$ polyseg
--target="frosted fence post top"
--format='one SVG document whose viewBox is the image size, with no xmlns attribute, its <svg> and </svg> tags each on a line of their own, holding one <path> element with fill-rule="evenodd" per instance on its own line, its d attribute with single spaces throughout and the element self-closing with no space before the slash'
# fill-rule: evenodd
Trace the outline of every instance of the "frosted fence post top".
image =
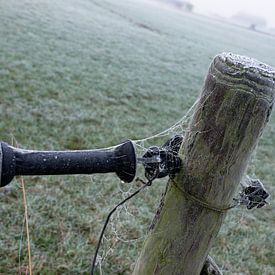
<svg viewBox="0 0 275 275">
<path fill-rule="evenodd" d="M 275 80 L 275 68 L 268 65 L 255 59 L 249 57 L 231 53 L 221 53 L 215 57 L 210 67 L 209 71 L 211 75 L 215 78 L 217 82 L 240 89 L 244 88 L 247 92 L 249 91 L 257 97 L 261 97 L 270 102 L 274 102 Z"/>
<path fill-rule="evenodd" d="M 228 53 L 224 52 L 216 56 L 215 59 L 218 58 L 228 64 L 237 68 L 242 68 L 250 70 L 257 70 L 261 72 L 259 73 L 268 74 L 265 76 L 274 77 L 275 77 L 275 68 L 271 67 L 271 66 L 257 60 L 253 58 L 232 53 Z"/>
</svg>

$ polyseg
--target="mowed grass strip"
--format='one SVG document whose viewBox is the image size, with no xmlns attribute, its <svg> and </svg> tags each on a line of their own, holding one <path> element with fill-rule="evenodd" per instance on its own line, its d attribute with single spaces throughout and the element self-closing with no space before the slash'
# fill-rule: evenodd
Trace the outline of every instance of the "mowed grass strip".
<svg viewBox="0 0 275 275">
<path fill-rule="evenodd" d="M 209 64 L 216 53 L 227 51 L 248 55 L 275 66 L 275 38 L 195 15 L 171 10 L 146 1 L 127 0 L 123 1 L 95 1 L 89 0 L 69 1 L 14 1 L 0 1 L 0 139 L 10 143 L 16 138 L 21 147 L 36 149 L 71 149 L 98 148 L 117 144 L 126 139 L 142 138 L 167 128 L 182 117 L 198 96 Z M 88 273 L 99 233 L 108 211 L 130 191 L 134 190 L 137 186 L 121 184 L 113 175 L 91 176 L 57 176 L 25 178 L 29 210 L 29 222 L 34 272 L 42 274 L 73 274 Z M 243 209 L 231 210 L 211 253 L 226 274 L 272 274 L 275 268 L 274 241 L 274 209 L 272 205 L 262 209 L 248 212 Z M 121 210 L 111 224 L 100 255 L 109 254 L 102 266 L 103 274 L 130 274 L 165 185 L 165 181 L 159 182 L 128 204 L 128 210 Z M 8 194 L 0 193 L 0 274 L 13 274 L 27 269 L 27 250 L 23 223 L 24 213 L 21 188 L 14 180 Z M 261 140 L 249 171 L 250 175 L 256 174 L 265 184 L 271 195 L 275 196 L 275 119 L 273 115 Z"/>
</svg>

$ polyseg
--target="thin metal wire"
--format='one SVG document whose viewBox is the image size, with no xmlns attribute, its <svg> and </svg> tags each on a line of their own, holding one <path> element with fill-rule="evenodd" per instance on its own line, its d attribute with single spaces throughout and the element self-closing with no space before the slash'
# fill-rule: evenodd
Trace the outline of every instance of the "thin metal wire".
<svg viewBox="0 0 275 275">
<path fill-rule="evenodd" d="M 95 253 L 92 264 L 91 273 L 89 274 L 93 275 L 95 274 L 96 262 L 97 257 L 102 241 L 106 228 L 112 215 L 117 209 L 119 207 L 136 195 L 141 191 L 148 186 L 149 186 L 152 184 L 152 180 L 150 180 L 146 183 L 139 179 L 136 180 L 139 181 L 140 181 L 145 184 L 144 185 L 136 191 L 122 201 L 113 208 L 109 213 L 107 217 L 101 232 L 97 245 Z"/>
<path fill-rule="evenodd" d="M 185 190 L 184 186 L 180 187 L 179 186 L 176 181 L 171 178 L 170 179 L 175 187 L 180 191 L 189 199 L 201 206 L 209 210 L 215 211 L 221 213 L 223 213 L 229 210 L 238 206 L 239 205 L 239 201 L 234 204 L 228 206 L 222 207 L 220 207 L 212 205 L 211 204 L 196 197 Z"/>
</svg>

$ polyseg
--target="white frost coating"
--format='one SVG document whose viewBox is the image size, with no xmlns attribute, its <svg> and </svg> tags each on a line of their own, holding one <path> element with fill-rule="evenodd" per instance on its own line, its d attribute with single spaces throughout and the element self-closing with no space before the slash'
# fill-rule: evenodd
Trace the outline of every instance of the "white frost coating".
<svg viewBox="0 0 275 275">
<path fill-rule="evenodd" d="M 228 52 L 225 52 L 217 56 L 219 56 L 223 61 L 225 61 L 229 62 L 233 65 L 238 65 L 236 66 L 246 68 L 248 69 L 257 70 L 261 72 L 263 74 L 270 77 L 275 77 L 275 68 L 271 67 L 271 66 L 257 60 L 249 57 L 236 54 Z"/>
<path fill-rule="evenodd" d="M 2 149 L 1 142 L 0 145 L 0 187 L 1 189 L 1 185 L 2 171 L 2 162 L 3 158 Z"/>
</svg>

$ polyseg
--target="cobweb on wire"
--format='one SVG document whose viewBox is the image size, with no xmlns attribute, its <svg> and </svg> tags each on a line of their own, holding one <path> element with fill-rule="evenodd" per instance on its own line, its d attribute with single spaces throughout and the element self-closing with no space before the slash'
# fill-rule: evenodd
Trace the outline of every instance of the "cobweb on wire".
<svg viewBox="0 0 275 275">
<path fill-rule="evenodd" d="M 151 136 L 141 139 L 137 140 L 133 140 L 134 143 L 136 147 L 137 152 L 137 156 L 139 153 L 144 154 L 147 150 L 150 145 L 152 145 L 152 141 L 159 140 L 163 143 L 170 138 L 178 134 L 183 135 L 188 131 L 188 125 L 193 115 L 195 109 L 199 102 L 199 97 L 194 103 L 188 110 L 182 118 L 173 125 L 167 129 L 161 132 Z M 154 143 L 153 141 L 153 145 L 156 145 Z"/>
<path fill-rule="evenodd" d="M 120 207 L 114 214 L 111 219 L 106 232 L 104 236 L 104 240 L 97 259 L 97 267 L 101 275 L 104 274 L 104 269 L 110 262 L 117 267 L 112 266 L 112 272 L 126 274 L 130 273 L 134 266 L 136 255 L 124 263 L 121 259 L 121 255 L 131 254 L 131 246 L 135 252 L 140 250 L 141 245 L 143 242 L 152 219 L 159 203 L 159 199 L 155 198 L 161 198 L 161 194 L 165 189 L 165 184 L 161 184 L 162 179 L 158 180 L 158 184 L 151 187 L 143 190 L 143 194 L 126 204 Z M 190 130 L 188 127 L 195 111 L 201 107 L 211 94 L 211 93 L 203 99 L 198 98 L 181 119 L 167 129 L 151 136 L 136 140 L 132 140 L 135 146 L 137 157 L 142 157 L 148 150 L 152 146 L 161 146 L 168 140 L 177 135 L 181 135 L 184 139 L 185 134 Z M 139 184 L 126 184 L 117 180 L 116 193 L 113 195 L 122 200 L 137 190 Z M 144 178 L 144 168 L 138 165 L 137 172 L 137 177 Z M 250 172 L 255 176 L 255 169 L 253 162 L 255 158 L 255 153 L 252 157 L 252 168 Z M 124 268 L 130 262 L 134 263 L 129 267 Z M 114 146 L 107 149 L 114 149 Z M 126 253 L 123 251 L 121 254 L 121 250 L 127 251 Z M 247 175 L 244 180 L 248 179 Z M 108 201 L 106 205 L 111 203 Z M 155 203 L 152 205 L 152 200 Z M 151 205 L 147 206 L 149 202 Z M 141 212 L 148 211 L 145 213 Z"/>
<path fill-rule="evenodd" d="M 113 273 L 121 273 L 126 274 L 130 273 L 133 267 L 136 254 L 130 262 L 134 262 L 132 266 L 127 266 L 129 260 L 124 263 L 121 259 L 120 250 L 126 250 L 130 254 L 134 251 L 139 251 L 138 247 L 140 247 L 144 240 L 155 212 L 159 203 L 159 199 L 165 188 L 165 184 L 161 184 L 162 179 L 159 179 L 159 184 L 151 186 L 149 192 L 147 187 L 141 192 L 144 193 L 118 208 L 111 218 L 105 233 L 103 239 L 96 262 L 97 270 L 100 274 L 105 274 L 104 269 L 108 270 L 111 268 Z M 179 135 L 184 136 L 188 131 L 188 126 L 196 108 L 200 102 L 198 98 L 193 105 L 189 108 L 182 118 L 170 127 L 158 133 L 145 138 L 135 140 L 131 140 L 135 147 L 137 158 L 142 157 L 151 146 L 161 146 L 172 137 Z M 122 182 L 116 178 L 112 178 L 112 182 L 115 182 L 115 191 L 113 192 L 111 200 L 120 201 L 124 199 L 137 190 L 142 184 L 136 181 L 130 184 Z M 137 168 L 136 178 L 144 178 L 144 168 L 139 164 Z M 110 198 L 105 198 L 105 204 L 111 208 L 115 205 L 111 205 Z M 118 145 L 103 149 L 107 150 L 112 150 Z M 104 220 L 100 223 L 103 227 Z"/>
</svg>

